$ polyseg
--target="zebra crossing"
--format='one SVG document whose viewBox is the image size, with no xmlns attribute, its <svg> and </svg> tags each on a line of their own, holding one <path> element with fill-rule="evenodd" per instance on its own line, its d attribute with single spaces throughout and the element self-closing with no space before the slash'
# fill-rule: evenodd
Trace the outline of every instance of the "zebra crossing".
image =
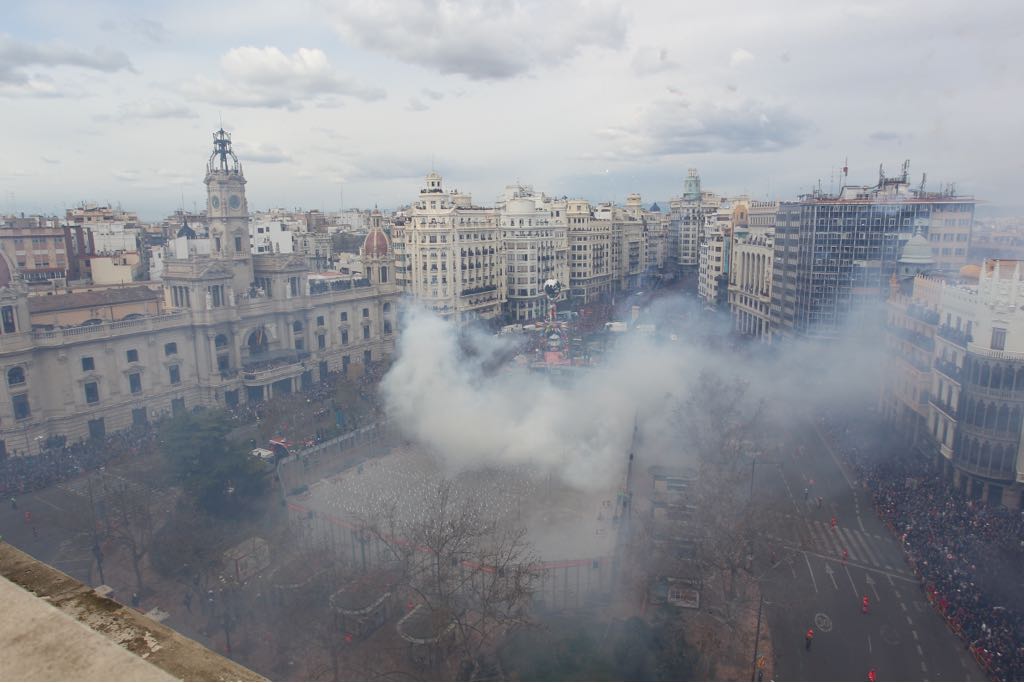
<svg viewBox="0 0 1024 683">
<path fill-rule="evenodd" d="M 850 562 L 901 574 L 907 573 L 902 562 L 893 565 L 893 554 L 890 540 L 883 536 L 847 527 L 839 526 L 832 528 L 828 522 L 792 515 L 784 515 L 779 528 L 791 530 L 788 538 L 776 538 L 774 539 L 826 557 L 842 558 L 844 549 L 847 553 Z"/>
<path fill-rule="evenodd" d="M 90 498 L 90 478 L 91 480 L 91 494 L 94 500 L 104 500 L 109 497 L 113 489 L 126 486 L 133 494 L 144 495 L 150 492 L 149 488 L 140 483 L 115 474 L 105 474 L 100 477 L 93 477 L 89 475 L 66 481 L 58 485 L 58 489 L 85 498 Z"/>
</svg>

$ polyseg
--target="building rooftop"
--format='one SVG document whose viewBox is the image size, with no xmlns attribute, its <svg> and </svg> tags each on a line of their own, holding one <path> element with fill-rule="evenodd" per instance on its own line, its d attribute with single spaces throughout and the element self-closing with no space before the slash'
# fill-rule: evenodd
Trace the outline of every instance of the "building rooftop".
<svg viewBox="0 0 1024 683">
<path fill-rule="evenodd" d="M 225 658 L 142 614 L 113 600 L 99 595 L 91 588 L 7 544 L 0 546 L 0 601 L 4 606 L 4 617 L 0 622 L 0 680 L 84 680 L 139 681 L 195 680 L 204 681 L 257 681 L 265 679 L 243 666 Z"/>
<path fill-rule="evenodd" d="M 162 298 L 160 292 L 143 285 L 139 285 L 65 294 L 29 297 L 28 304 L 30 313 L 42 313 L 89 308 L 145 301 L 156 301 Z"/>
</svg>

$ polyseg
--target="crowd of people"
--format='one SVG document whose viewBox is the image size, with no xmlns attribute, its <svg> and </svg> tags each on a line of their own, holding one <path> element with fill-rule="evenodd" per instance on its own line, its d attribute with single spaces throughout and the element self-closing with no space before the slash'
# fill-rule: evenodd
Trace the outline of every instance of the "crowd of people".
<svg viewBox="0 0 1024 683">
<path fill-rule="evenodd" d="M 276 419 L 271 436 L 283 437 L 298 446 L 317 443 L 379 418 L 383 411 L 377 396 L 376 387 L 386 369 L 384 363 L 374 363 L 354 382 L 356 394 L 369 407 L 368 411 L 352 411 L 350 406 L 338 404 L 338 383 L 345 381 L 341 373 L 335 373 L 298 393 L 286 395 L 257 404 L 245 404 L 227 408 L 226 413 L 231 421 L 238 425 L 258 423 L 272 417 Z M 15 451 L 0 459 L 0 495 L 9 498 L 55 485 L 122 457 L 133 457 L 156 448 L 157 426 L 147 424 L 70 444 L 62 440 L 51 440 L 27 458 Z M 336 409 L 342 409 L 344 425 L 337 425 L 334 418 Z"/>
<path fill-rule="evenodd" d="M 826 431 L 854 469 L 861 484 L 871 493 L 878 515 L 901 541 L 908 563 L 922 583 L 929 600 L 944 617 L 953 631 L 961 638 L 987 673 L 998 680 L 1024 680 L 1024 602 L 1016 576 L 1024 556 L 1024 512 L 985 504 L 954 488 L 938 464 L 906 448 L 894 448 L 874 416 L 824 418 Z"/>
<path fill-rule="evenodd" d="M 71 444 L 61 443 L 49 443 L 40 453 L 21 458 L 16 453 L 0 460 L 0 494 L 8 498 L 45 488 L 65 481 L 85 472 L 99 468 L 112 460 L 124 457 L 135 457 L 156 447 L 156 430 L 149 425 L 133 427 L 127 430 L 109 434 L 100 439 L 90 439 Z"/>
</svg>

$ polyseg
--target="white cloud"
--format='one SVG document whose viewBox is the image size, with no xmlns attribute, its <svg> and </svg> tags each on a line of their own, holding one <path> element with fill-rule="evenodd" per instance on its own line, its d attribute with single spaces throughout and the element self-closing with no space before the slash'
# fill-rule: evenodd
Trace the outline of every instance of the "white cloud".
<svg viewBox="0 0 1024 683">
<path fill-rule="evenodd" d="M 652 47 L 642 47 L 636 51 L 631 66 L 633 71 L 638 75 L 644 76 L 656 74 L 672 70 L 680 65 L 675 61 L 670 59 L 668 50 L 664 47 L 660 48 Z"/>
<path fill-rule="evenodd" d="M 735 68 L 754 59 L 754 55 L 746 49 L 741 48 L 737 48 L 730 54 L 730 66 Z"/>
<path fill-rule="evenodd" d="M 290 162 L 293 158 L 277 145 L 265 143 L 255 144 L 240 142 L 234 145 L 235 150 L 239 157 L 245 162 L 251 162 L 271 164 Z"/>
<path fill-rule="evenodd" d="M 327 5 L 333 10 L 334 25 L 342 36 L 359 47 L 384 53 L 405 62 L 420 65 L 445 74 L 460 74 L 475 80 L 498 80 L 516 77 L 568 62 L 586 48 L 595 47 L 617 49 L 623 45 L 628 22 L 620 6 L 612 3 L 576 0 L 547 3 L 534 0 L 489 0 L 484 2 L 465 0 L 338 0 Z"/>
<path fill-rule="evenodd" d="M 334 106 L 338 96 L 370 101 L 384 98 L 386 94 L 383 89 L 365 85 L 340 73 L 331 66 L 325 53 L 321 49 L 301 48 L 289 56 L 276 47 L 259 48 L 246 46 L 231 49 L 221 59 L 222 79 L 215 79 L 199 76 L 183 85 L 185 94 L 210 103 L 233 106 L 297 109 L 306 104 Z"/>
<path fill-rule="evenodd" d="M 61 92 L 48 72 L 60 67 L 70 67 L 105 73 L 113 73 L 123 70 L 131 72 L 135 71 L 128 57 L 123 52 L 102 47 L 87 51 L 56 44 L 47 45 L 35 44 L 16 40 L 7 35 L 0 35 L 0 95 L 13 96 L 61 96 Z"/>
</svg>

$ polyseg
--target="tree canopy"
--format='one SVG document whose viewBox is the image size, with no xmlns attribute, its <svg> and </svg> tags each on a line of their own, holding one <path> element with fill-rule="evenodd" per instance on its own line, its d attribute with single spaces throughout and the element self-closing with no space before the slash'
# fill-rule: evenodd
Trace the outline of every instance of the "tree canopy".
<svg viewBox="0 0 1024 683">
<path fill-rule="evenodd" d="M 254 460 L 245 447 L 230 441 L 227 437 L 231 425 L 220 412 L 179 415 L 164 423 L 160 435 L 161 453 L 168 462 L 186 493 L 207 513 L 222 516 L 233 516 L 242 513 L 253 499 L 264 492 L 267 484 L 259 463 Z"/>
</svg>

